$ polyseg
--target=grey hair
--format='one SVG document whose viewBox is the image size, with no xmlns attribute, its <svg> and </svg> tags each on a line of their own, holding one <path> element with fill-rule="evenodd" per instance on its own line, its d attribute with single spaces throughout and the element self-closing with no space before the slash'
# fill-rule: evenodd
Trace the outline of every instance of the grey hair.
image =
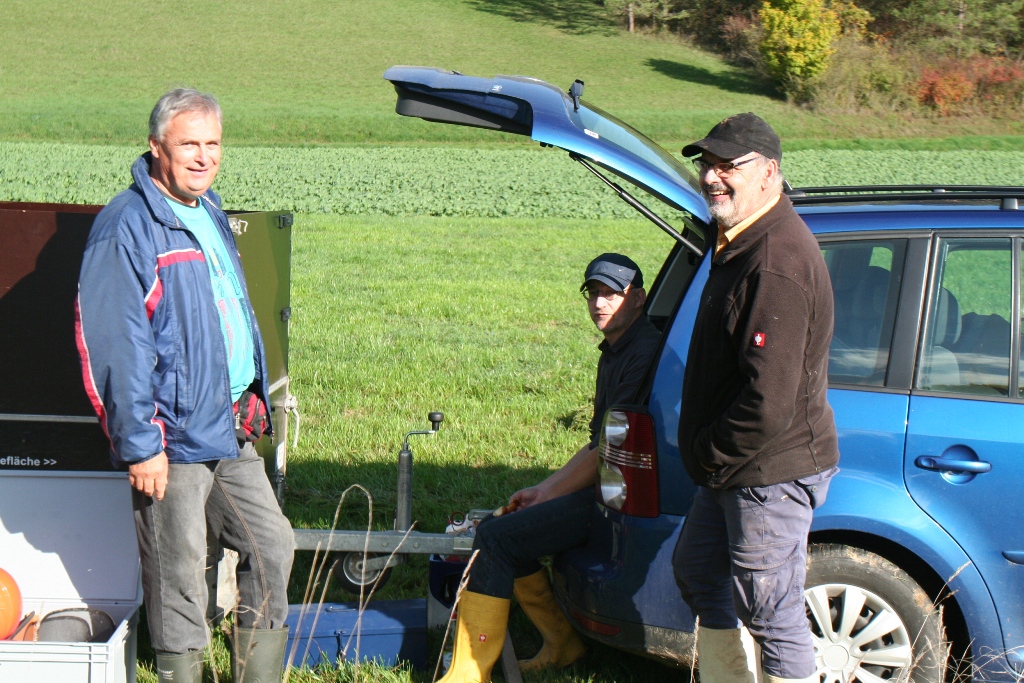
<svg viewBox="0 0 1024 683">
<path fill-rule="evenodd" d="M 783 190 L 785 177 L 784 176 L 781 169 L 781 161 L 777 159 L 778 169 L 776 175 L 776 179 L 774 186 L 777 192 L 781 194 Z M 757 162 L 758 168 L 763 168 L 770 162 L 769 158 L 759 154 Z"/>
<path fill-rule="evenodd" d="M 149 121 L 149 137 L 160 142 L 170 121 L 179 114 L 186 112 L 198 112 L 217 115 L 218 121 L 222 121 L 222 114 L 220 106 L 216 98 L 212 95 L 200 92 L 192 88 L 175 88 L 166 93 L 159 99 L 151 113 Z"/>
</svg>

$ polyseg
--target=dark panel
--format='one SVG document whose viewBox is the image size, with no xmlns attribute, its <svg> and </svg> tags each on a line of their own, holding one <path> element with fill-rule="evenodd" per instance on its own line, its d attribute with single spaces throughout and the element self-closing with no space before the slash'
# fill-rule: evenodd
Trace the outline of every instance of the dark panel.
<svg viewBox="0 0 1024 683">
<path fill-rule="evenodd" d="M 56 421 L 47 422 L 0 419 L 0 469 L 109 470 L 109 443 L 97 422 L 61 422 L 57 416 L 76 416 L 95 419 L 95 414 L 85 394 L 76 343 L 74 307 L 84 246 L 99 206 L 0 202 L 0 414 L 55 416 Z M 246 221 L 248 229 L 237 238 L 254 307 L 266 344 L 271 384 L 287 375 L 291 223 L 276 213 L 250 213 L 232 215 Z M 261 453 L 273 464 L 274 446 L 268 438 L 261 441 Z M 272 403 L 283 403 L 284 388 L 272 396 Z M 277 409 L 274 416 L 275 423 L 283 427 L 283 411 Z"/>
<path fill-rule="evenodd" d="M 109 442 L 98 423 L 65 423 L 10 421 L 2 420 L 0 424 L 0 470 L 21 470 L 108 471 L 112 469 L 109 458 Z"/>
<path fill-rule="evenodd" d="M 529 136 L 532 131 L 532 111 L 527 103 L 506 98 L 468 93 L 440 92 L 432 95 L 395 85 L 398 98 L 395 112 L 404 116 L 421 118 L 430 121 L 488 129 Z"/>
<path fill-rule="evenodd" d="M 80 213 L 96 215 L 102 210 L 103 205 L 90 205 L 84 204 L 78 205 L 50 203 L 18 202 L 6 202 L 0 201 L 0 211 L 12 210 L 21 211 L 36 211 L 58 213 Z"/>
<path fill-rule="evenodd" d="M 43 210 L 0 210 L 0 253 L 4 262 L 0 272 L 0 413 L 18 413 L 93 416 L 93 411 L 84 391 L 74 332 L 74 305 L 83 249 L 94 218 L 94 212 L 55 211 L 49 206 Z"/>
<path fill-rule="evenodd" d="M 886 386 L 898 389 L 910 389 L 912 385 L 923 307 L 927 291 L 928 259 L 931 240 L 926 238 L 916 238 L 908 241 L 907 253 L 904 267 L 903 288 L 901 294 L 889 364 Z"/>
</svg>

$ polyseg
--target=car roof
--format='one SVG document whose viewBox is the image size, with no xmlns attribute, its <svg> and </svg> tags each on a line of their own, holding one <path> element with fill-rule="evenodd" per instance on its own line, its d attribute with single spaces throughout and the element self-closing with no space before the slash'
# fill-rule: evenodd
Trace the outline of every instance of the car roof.
<svg viewBox="0 0 1024 683">
<path fill-rule="evenodd" d="M 876 204 L 820 205 L 797 206 L 797 211 L 814 233 L 824 233 L 860 231 L 901 231 L 1012 229 L 1024 229 L 1024 210 L 1006 210 L 994 205 Z"/>
</svg>

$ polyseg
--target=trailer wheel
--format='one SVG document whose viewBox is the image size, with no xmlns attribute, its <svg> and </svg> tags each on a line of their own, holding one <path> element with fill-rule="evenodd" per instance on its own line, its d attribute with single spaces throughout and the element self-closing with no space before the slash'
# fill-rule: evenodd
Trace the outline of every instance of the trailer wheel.
<svg viewBox="0 0 1024 683">
<path fill-rule="evenodd" d="M 340 573 L 335 574 L 342 589 L 352 594 L 359 595 L 361 591 L 365 594 L 376 585 L 378 590 L 384 587 L 390 579 L 392 568 L 376 569 L 364 569 L 364 554 L 360 552 L 348 552 L 341 555 L 339 562 Z M 365 555 L 367 560 L 382 556 L 375 553 L 369 553 Z"/>
<path fill-rule="evenodd" d="M 816 678 L 823 676 L 824 683 L 847 683 L 851 681 L 899 680 L 920 683 L 942 683 L 945 672 L 944 644 L 941 614 L 918 584 L 900 568 L 880 556 L 851 546 L 826 544 L 810 546 L 805 601 L 814 641 L 817 669 Z"/>
</svg>

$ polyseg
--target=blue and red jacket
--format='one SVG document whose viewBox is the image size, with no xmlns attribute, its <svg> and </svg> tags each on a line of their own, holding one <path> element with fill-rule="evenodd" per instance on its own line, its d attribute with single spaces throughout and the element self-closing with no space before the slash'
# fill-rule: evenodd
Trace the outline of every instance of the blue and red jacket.
<svg viewBox="0 0 1024 683">
<path fill-rule="evenodd" d="M 76 335 L 86 391 L 111 443 L 111 459 L 116 467 L 142 462 L 164 451 L 172 463 L 190 463 L 238 457 L 226 351 L 205 257 L 196 238 L 180 223 L 149 175 L 150 154 L 146 153 L 132 165 L 133 185 L 119 194 L 97 215 L 86 244 L 76 304 Z M 242 286 L 251 323 L 257 375 L 253 388 L 268 407 L 268 375 L 263 344 L 226 214 L 219 208 L 220 198 L 210 190 L 202 198 L 227 244 Z"/>
</svg>

